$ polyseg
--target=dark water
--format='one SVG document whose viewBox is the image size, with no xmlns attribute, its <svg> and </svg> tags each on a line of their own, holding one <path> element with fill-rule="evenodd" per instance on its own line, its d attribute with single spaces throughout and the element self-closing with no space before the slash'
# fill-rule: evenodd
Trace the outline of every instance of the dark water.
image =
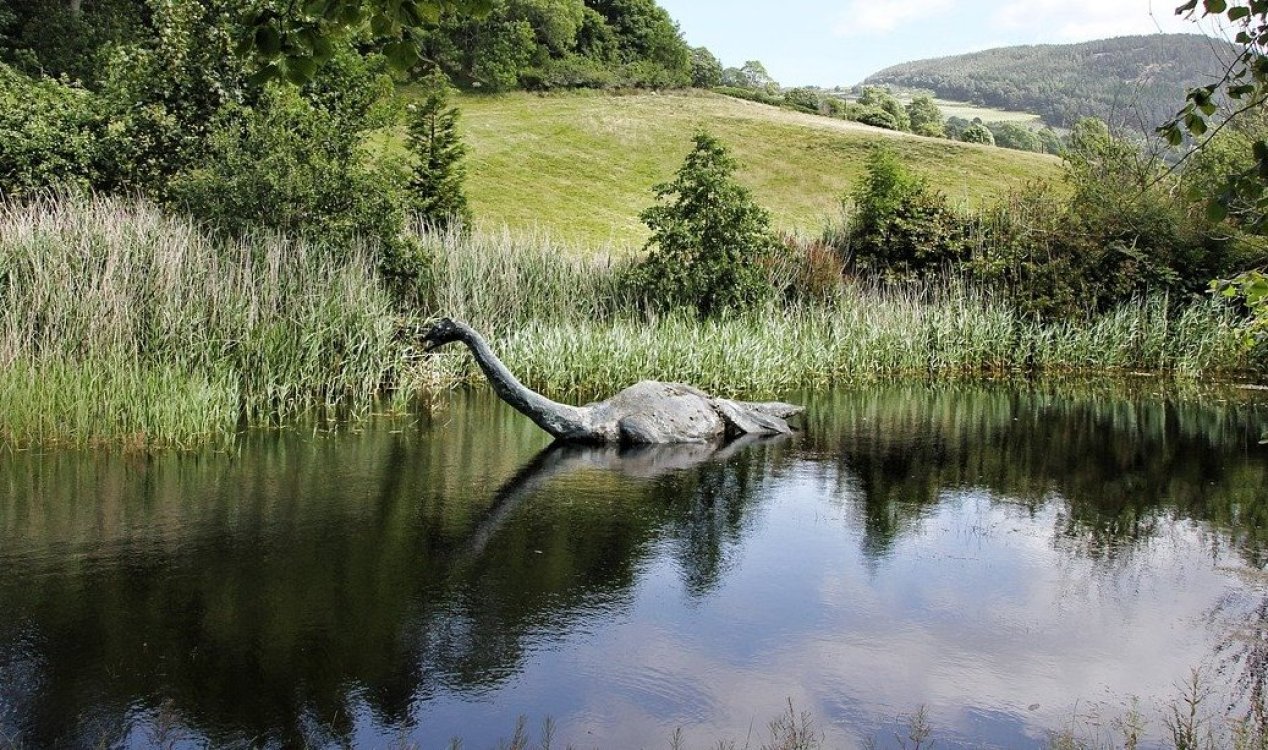
<svg viewBox="0 0 1268 750">
<path fill-rule="evenodd" d="M 1268 410 L 1236 395 L 1177 400 L 1145 392 L 912 386 L 810 395 L 807 431 L 793 440 L 740 445 L 716 454 L 696 448 L 643 451 L 552 449 L 528 422 L 484 395 L 454 396 L 420 417 L 375 420 L 354 434 L 288 430 L 251 434 L 230 451 L 155 456 L 11 452 L 0 455 L 0 747 L 345 745 L 442 747 L 455 735 L 469 748 L 486 748 L 511 735 L 518 715 L 555 719 L 557 747 L 666 747 L 678 727 L 691 748 L 728 740 L 756 747 L 787 702 L 810 713 L 830 746 L 895 746 L 906 715 L 924 706 L 938 746 L 1042 747 L 1056 730 L 1122 713 L 1134 696 L 1155 740 L 1165 731 L 1158 715 L 1194 666 L 1236 714 L 1263 697 L 1268 645 L 1268 446 L 1259 445 Z"/>
</svg>

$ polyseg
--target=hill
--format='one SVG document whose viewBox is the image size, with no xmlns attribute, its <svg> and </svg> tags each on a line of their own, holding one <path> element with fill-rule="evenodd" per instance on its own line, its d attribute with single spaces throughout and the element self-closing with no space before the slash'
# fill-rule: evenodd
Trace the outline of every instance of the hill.
<svg viewBox="0 0 1268 750">
<path fill-rule="evenodd" d="M 1236 49 L 1226 42 L 1192 34 L 1158 34 L 1115 38 L 1077 44 L 1006 47 L 961 55 L 916 61 L 890 67 L 867 77 L 865 84 L 928 89 L 940 97 L 1008 110 L 1034 112 L 1054 127 L 1071 127 L 1080 117 L 1095 116 L 1145 132 L 1168 120 L 1183 103 L 1186 89 L 1217 80 Z"/>
<path fill-rule="evenodd" d="M 1053 157 L 897 133 L 850 122 L 804 114 L 712 94 L 689 92 L 616 96 L 595 93 L 464 95 L 457 101 L 462 110 L 461 127 L 469 148 L 467 189 L 478 224 L 542 230 L 561 240 L 591 244 L 638 245 L 647 235 L 638 213 L 653 203 L 652 185 L 670 179 L 689 150 L 693 133 L 704 126 L 732 148 L 743 167 L 738 177 L 773 214 L 777 228 L 817 232 L 838 209 L 839 199 L 856 183 L 870 149 L 877 143 L 889 143 L 906 162 L 955 200 L 974 204 L 1028 180 L 1058 175 L 1059 162 Z M 387 147 L 400 148 L 400 140 L 394 137 Z"/>
</svg>

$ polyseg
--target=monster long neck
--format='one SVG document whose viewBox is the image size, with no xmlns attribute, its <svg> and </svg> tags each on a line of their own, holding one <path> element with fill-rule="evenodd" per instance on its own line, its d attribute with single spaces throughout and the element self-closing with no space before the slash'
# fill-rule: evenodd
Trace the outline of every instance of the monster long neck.
<svg viewBox="0 0 1268 750">
<path fill-rule="evenodd" d="M 485 340 L 473 330 L 464 327 L 462 340 L 469 348 L 497 395 L 513 407 L 530 418 L 540 427 L 555 437 L 578 437 L 585 428 L 585 411 L 581 408 L 557 403 L 529 389 L 519 381 L 492 351 Z"/>
</svg>

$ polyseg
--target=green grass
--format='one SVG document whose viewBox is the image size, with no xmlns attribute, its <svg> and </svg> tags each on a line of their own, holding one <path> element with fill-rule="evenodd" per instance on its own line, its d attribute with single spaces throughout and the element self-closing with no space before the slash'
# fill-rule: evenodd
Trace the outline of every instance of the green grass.
<svg viewBox="0 0 1268 750">
<path fill-rule="evenodd" d="M 731 148 L 742 165 L 739 178 L 772 213 L 777 229 L 816 233 L 839 212 L 839 201 L 862 174 L 867 153 L 877 143 L 891 144 L 908 164 L 954 201 L 975 205 L 1029 180 L 1058 176 L 1060 163 L 1052 157 L 897 133 L 855 123 L 799 113 L 710 93 L 680 92 L 620 96 L 592 92 L 540 95 L 525 93 L 462 96 L 456 101 L 462 110 L 461 129 L 469 146 L 467 187 L 478 227 L 542 231 L 560 240 L 593 248 L 640 246 L 648 233 L 637 215 L 653 202 L 652 186 L 671 178 L 690 148 L 694 130 L 705 126 Z M 395 150 L 403 148 L 399 132 L 377 145 Z"/>
<path fill-rule="evenodd" d="M 1142 370 L 1191 379 L 1233 373 L 1246 366 L 1239 320 L 1214 301 L 1195 303 L 1172 315 L 1164 299 L 1142 300 L 1078 323 L 1042 323 L 1020 315 L 1000 300 L 957 284 L 893 291 L 829 276 L 811 301 L 782 303 L 726 319 L 703 322 L 687 315 L 649 316 L 637 312 L 622 290 L 619 263 L 569 252 L 541 238 L 501 232 L 420 236 L 430 261 L 421 309 L 402 317 L 362 249 L 326 248 L 270 236 L 228 242 L 146 205 L 111 199 L 64 198 L 0 206 L 0 421 L 0 444 L 187 445 L 229 436 L 242 424 L 270 423 L 320 411 L 338 416 L 364 412 L 378 396 L 410 397 L 424 390 L 482 381 L 468 354 L 453 346 L 437 356 L 421 356 L 412 334 L 429 314 L 462 317 L 488 335 L 494 348 L 528 385 L 565 400 L 604 396 L 644 378 L 688 382 L 723 395 L 748 396 L 901 377 L 947 379 L 1041 373 L 1099 374 Z M 814 260 L 795 254 L 769 271 L 777 288 L 805 288 Z"/>
<path fill-rule="evenodd" d="M 971 121 L 976 118 L 988 123 L 997 122 L 1014 122 L 1025 125 L 1042 126 L 1042 120 L 1040 116 L 1029 112 L 1020 112 L 983 107 L 967 103 L 940 99 L 934 99 L 945 118 L 960 117 Z"/>
<path fill-rule="evenodd" d="M 392 305 L 365 254 L 354 249 L 337 258 L 330 251 L 272 236 L 233 242 L 215 239 L 189 221 L 162 216 L 156 209 L 113 199 L 48 199 L 25 205 L 0 204 L 0 369 L 0 440 L 14 444 L 66 441 L 81 444 L 105 441 L 138 444 L 185 444 L 232 432 L 243 418 L 253 422 L 290 417 L 314 408 L 355 408 L 365 405 L 400 363 Z"/>
</svg>

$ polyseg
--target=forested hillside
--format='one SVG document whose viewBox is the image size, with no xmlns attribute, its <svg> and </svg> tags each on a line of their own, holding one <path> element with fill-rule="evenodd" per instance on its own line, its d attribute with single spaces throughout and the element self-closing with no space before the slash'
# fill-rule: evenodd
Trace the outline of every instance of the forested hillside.
<svg viewBox="0 0 1268 750">
<path fill-rule="evenodd" d="M 1236 48 L 1225 42 L 1193 34 L 1156 35 L 1113 38 L 1078 44 L 1006 47 L 956 56 L 916 61 L 889 67 L 865 79 L 867 84 L 927 89 L 941 97 L 1011 110 L 1036 112 L 1051 126 L 1070 127 L 1082 117 L 1093 116 L 1147 132 L 1168 119 L 1182 105 L 1187 88 L 1216 81 Z"/>
</svg>

